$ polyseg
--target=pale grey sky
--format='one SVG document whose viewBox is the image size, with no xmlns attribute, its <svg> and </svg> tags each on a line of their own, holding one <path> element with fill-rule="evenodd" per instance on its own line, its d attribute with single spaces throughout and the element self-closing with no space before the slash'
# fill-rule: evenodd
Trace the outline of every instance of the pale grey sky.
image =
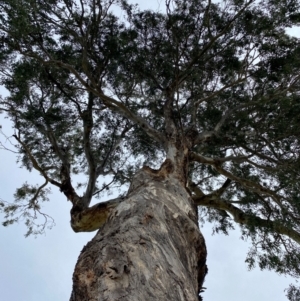
<svg viewBox="0 0 300 301">
<path fill-rule="evenodd" d="M 35 239 L 34 237 L 24 238 L 25 228 L 22 223 L 5 228 L 0 225 L 0 235 L 1 239 L 0 250 L 0 299 L 4 301 L 64 301 L 69 300 L 72 283 L 72 274 L 78 255 L 85 244 L 93 237 L 94 233 L 85 234 L 73 232 L 69 225 L 69 212 L 71 205 L 57 189 L 53 187 L 50 202 L 44 204 L 44 210 L 55 219 L 56 225 L 52 230 L 47 230 L 46 234 Z M 255 301 L 263 301 L 267 300 L 278 301 L 286 300 L 284 289 L 293 281 L 290 277 L 279 276 L 272 272 L 265 271 L 261 272 L 258 268 L 249 273 L 244 262 L 248 248 L 248 244 L 239 239 L 239 231 L 232 231 L 228 237 L 221 235 L 211 236 L 211 227 L 208 223 L 202 230 L 206 240 L 208 252 L 208 267 L 209 271 L 204 286 L 208 288 L 203 295 L 205 301 Z M 0 149 L 0 198 L 12 202 L 14 190 L 25 182 L 34 184 L 42 180 L 36 172 L 29 173 L 25 170 L 18 168 L 14 154 Z M 144 8 L 162 6 L 164 1 L 141 1 L 136 1 Z M 10 123 L 0 115 L 0 123 L 5 133 L 11 133 Z M 294 34 L 299 35 L 299 29 L 294 29 Z M 2 136 L 0 141 L 5 142 Z"/>
</svg>

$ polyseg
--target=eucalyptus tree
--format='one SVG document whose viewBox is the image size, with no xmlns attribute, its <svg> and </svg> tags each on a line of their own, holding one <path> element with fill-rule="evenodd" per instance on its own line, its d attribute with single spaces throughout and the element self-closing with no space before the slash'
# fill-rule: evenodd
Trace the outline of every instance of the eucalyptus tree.
<svg viewBox="0 0 300 301">
<path fill-rule="evenodd" d="M 300 40 L 286 34 L 286 28 L 300 24 L 299 0 L 230 0 L 216 3 L 209 0 L 166 0 L 163 11 L 144 11 L 122 0 L 0 0 L 0 60 L 1 82 L 9 92 L 9 96 L 1 98 L 0 108 L 14 124 L 14 139 L 19 155 L 19 163 L 30 171 L 36 169 L 44 180 L 43 185 L 25 184 L 16 190 L 14 203 L 1 203 L 5 225 L 12 224 L 21 217 L 25 219 L 29 235 L 42 232 L 46 224 L 36 224 L 41 202 L 47 200 L 49 187 L 56 186 L 71 203 L 71 226 L 74 232 L 99 230 L 94 239 L 83 248 L 74 271 L 71 300 L 198 300 L 207 270 L 205 241 L 198 227 L 198 220 L 213 222 L 215 232 L 226 232 L 236 224 L 240 226 L 242 238 L 252 239 L 253 245 L 246 260 L 250 268 L 257 264 L 263 269 L 272 269 L 279 273 L 300 277 L 300 201 L 299 197 L 300 161 L 299 122 L 300 106 Z M 123 186 L 129 189 L 117 198 L 92 205 L 94 199 Z M 84 175 L 85 182 L 75 187 L 72 179 L 77 174 Z M 293 285 L 287 294 L 290 300 L 297 300 L 297 290 Z"/>
</svg>

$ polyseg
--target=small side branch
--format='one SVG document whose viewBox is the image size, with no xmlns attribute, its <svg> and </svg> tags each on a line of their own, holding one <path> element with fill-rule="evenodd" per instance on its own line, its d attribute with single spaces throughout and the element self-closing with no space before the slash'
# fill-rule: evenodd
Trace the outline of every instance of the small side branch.
<svg viewBox="0 0 300 301">
<path fill-rule="evenodd" d="M 19 136 L 15 135 L 12 136 L 18 141 L 25 151 L 29 158 L 32 163 L 34 169 L 35 169 L 41 173 L 47 182 L 49 182 L 54 185 L 60 188 L 62 187 L 62 184 L 48 177 L 48 176 L 44 169 L 41 168 L 36 160 L 32 154 L 30 150 L 21 140 Z"/>
</svg>

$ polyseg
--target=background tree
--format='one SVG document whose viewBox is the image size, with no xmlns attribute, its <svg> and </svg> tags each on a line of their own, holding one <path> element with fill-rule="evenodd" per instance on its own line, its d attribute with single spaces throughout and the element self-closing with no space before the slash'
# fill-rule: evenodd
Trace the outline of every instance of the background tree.
<svg viewBox="0 0 300 301">
<path fill-rule="evenodd" d="M 71 224 L 74 231 L 91 231 L 101 228 L 96 237 L 105 239 L 113 224 L 119 232 L 129 215 L 119 215 L 133 197 L 137 200 L 129 216 L 143 217 L 141 229 L 136 232 L 149 230 L 150 220 L 155 219 L 160 225 L 172 223 L 167 232 L 169 237 L 181 235 L 177 242 L 186 237 L 185 243 L 176 245 L 177 250 L 190 249 L 192 259 L 187 264 L 187 273 L 181 280 L 173 276 L 172 281 L 185 282 L 188 273 L 194 274 L 184 298 L 191 301 L 192 288 L 201 288 L 204 275 L 205 246 L 200 234 L 190 225 L 196 218 L 190 199 L 198 206 L 200 217 L 214 223 L 216 232 L 227 232 L 235 222 L 240 225 L 243 238 L 252 238 L 253 246 L 246 259 L 251 268 L 257 261 L 261 268 L 273 269 L 279 273 L 299 277 L 299 130 L 299 40 L 286 35 L 285 28 L 299 23 L 299 1 L 228 1 L 217 4 L 210 1 L 175 1 L 166 1 L 166 13 L 143 11 L 122 1 L 0 1 L 1 61 L 2 82 L 11 94 L 1 100 L 1 110 L 6 112 L 13 122 L 22 165 L 29 169 L 36 168 L 45 179 L 45 183 L 38 187 L 26 183 L 16 191 L 14 204 L 1 204 L 5 215 L 4 226 L 17 221 L 20 213 L 25 216 L 29 234 L 39 232 L 41 228 L 35 228 L 35 216 L 40 210 L 40 202 L 47 199 L 47 186 L 51 184 L 58 187 L 72 203 Z M 158 210 L 140 201 L 140 196 L 147 195 L 147 180 L 154 183 L 173 215 L 160 219 Z M 131 187 L 127 195 L 100 205 L 89 206 L 93 197 L 101 196 L 103 192 L 129 183 Z M 124 262 L 114 263 L 109 279 L 124 284 L 133 272 Z M 90 282 L 85 289 L 75 275 L 84 274 L 81 257 L 75 271 L 73 300 L 83 300 L 81 295 L 91 288 Z M 87 182 L 78 184 L 85 189 L 81 197 L 72 185 L 71 176 L 79 173 L 86 174 Z M 123 21 L 111 12 L 112 5 L 117 5 L 123 11 Z M 111 175 L 111 182 L 98 187 L 97 178 Z M 293 286 L 288 295 L 291 300 L 296 300 L 297 293 Z M 176 223 L 175 213 L 183 217 L 181 226 Z M 125 268 L 121 276 L 114 265 L 121 265 Z M 184 201 L 169 199 L 180 194 Z M 142 267 L 143 275 L 138 275 L 139 282 L 147 274 Z M 94 239 L 88 249 L 97 248 Z M 155 241 L 165 246 L 161 236 Z M 154 204 L 155 195 L 151 195 L 149 203 Z M 154 234 L 149 233 L 150 241 L 155 240 Z M 167 192 L 161 187 L 169 184 Z M 148 247 L 146 238 L 141 244 Z M 183 300 L 178 291 L 177 300 Z M 183 253 L 178 257 L 183 263 Z"/>
</svg>

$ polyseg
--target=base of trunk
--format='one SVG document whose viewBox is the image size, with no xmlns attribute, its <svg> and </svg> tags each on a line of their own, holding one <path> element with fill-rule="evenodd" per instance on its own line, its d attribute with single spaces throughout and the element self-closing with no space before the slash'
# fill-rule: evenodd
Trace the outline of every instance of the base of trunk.
<svg viewBox="0 0 300 301">
<path fill-rule="evenodd" d="M 204 239 L 198 228 L 197 213 L 190 197 L 184 187 L 174 178 L 158 178 L 142 170 L 135 176 L 127 197 L 113 210 L 107 222 L 98 232 L 91 242 L 84 247 L 79 257 L 73 277 L 73 290 L 70 301 L 105 301 L 125 300 L 136 301 L 166 300 L 179 301 L 199 301 L 199 294 L 206 272 L 206 249 Z"/>
</svg>

